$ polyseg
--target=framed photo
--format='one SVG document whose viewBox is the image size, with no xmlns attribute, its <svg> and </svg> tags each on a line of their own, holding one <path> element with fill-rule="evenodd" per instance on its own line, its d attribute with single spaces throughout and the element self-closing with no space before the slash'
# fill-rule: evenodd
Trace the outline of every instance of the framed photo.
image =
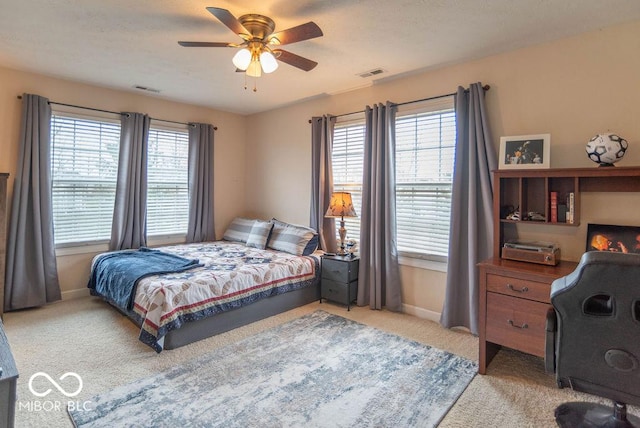
<svg viewBox="0 0 640 428">
<path fill-rule="evenodd" d="M 501 137 L 500 142 L 499 169 L 527 169 L 550 168 L 550 134 L 539 134 L 535 135 L 526 135 Z"/>
<path fill-rule="evenodd" d="M 604 251 L 628 253 L 640 253 L 640 227 L 632 226 L 609 225 L 595 224 L 588 224 L 587 230 L 586 251 Z"/>
</svg>

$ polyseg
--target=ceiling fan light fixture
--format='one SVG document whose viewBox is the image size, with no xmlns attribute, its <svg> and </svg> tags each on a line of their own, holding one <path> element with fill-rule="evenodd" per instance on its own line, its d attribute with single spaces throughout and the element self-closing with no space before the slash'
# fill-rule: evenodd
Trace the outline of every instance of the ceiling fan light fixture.
<svg viewBox="0 0 640 428">
<path fill-rule="evenodd" d="M 260 63 L 262 67 L 262 71 L 267 74 L 274 72 L 278 68 L 278 64 L 276 59 L 274 55 L 269 51 L 265 50 L 260 55 Z"/>
<path fill-rule="evenodd" d="M 244 71 L 248 69 L 252 61 L 252 54 L 250 50 L 246 48 L 242 48 L 234 56 L 232 60 L 233 64 L 239 69 Z"/>
</svg>

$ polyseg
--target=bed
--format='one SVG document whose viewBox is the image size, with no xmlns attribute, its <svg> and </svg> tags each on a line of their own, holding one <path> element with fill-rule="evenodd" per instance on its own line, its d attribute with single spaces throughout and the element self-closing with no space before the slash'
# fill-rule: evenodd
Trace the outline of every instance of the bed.
<svg viewBox="0 0 640 428">
<path fill-rule="evenodd" d="M 314 251 L 317 247 L 317 235 L 310 229 L 273 220 L 265 221 L 237 218 L 231 224 L 221 241 L 165 246 L 152 249 L 127 250 L 100 254 L 94 258 L 89 286 L 92 295 L 101 297 L 127 316 L 140 328 L 139 339 L 157 352 L 182 346 L 294 308 L 319 299 L 320 251 Z M 147 256 L 166 258 L 171 266 L 167 269 L 162 259 L 144 274 L 144 261 Z M 122 280 L 125 263 L 132 265 L 132 279 Z M 122 288 L 129 280 L 132 284 L 131 294 L 123 297 Z M 172 266 L 173 259 L 184 262 Z"/>
</svg>

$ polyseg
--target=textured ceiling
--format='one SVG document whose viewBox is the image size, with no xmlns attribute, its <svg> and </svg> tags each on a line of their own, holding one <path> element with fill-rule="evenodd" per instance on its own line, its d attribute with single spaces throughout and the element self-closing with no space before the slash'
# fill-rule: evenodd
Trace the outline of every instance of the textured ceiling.
<svg viewBox="0 0 640 428">
<path fill-rule="evenodd" d="M 39 73 L 107 87 L 135 91 L 134 86 L 138 85 L 159 90 L 158 97 L 244 114 L 260 112 L 318 96 L 350 90 L 382 80 L 553 40 L 623 22 L 640 19 L 640 0 L 409 0 L 250 0 L 244 1 L 204 0 L 0 0 L 0 66 Z M 312 20 L 324 31 L 324 37 L 288 45 L 284 49 L 319 62 L 315 70 L 304 72 L 281 62 L 278 71 L 257 79 L 258 92 L 252 92 L 253 79 L 248 78 L 249 89 L 245 90 L 245 74 L 235 72 L 231 61 L 235 48 L 185 48 L 178 45 L 177 40 L 237 42 L 242 40 L 206 10 L 209 5 L 227 9 L 236 17 L 248 13 L 259 13 L 275 19 L 277 32 Z M 357 75 L 376 68 L 386 70 L 383 74 L 366 78 Z"/>
</svg>

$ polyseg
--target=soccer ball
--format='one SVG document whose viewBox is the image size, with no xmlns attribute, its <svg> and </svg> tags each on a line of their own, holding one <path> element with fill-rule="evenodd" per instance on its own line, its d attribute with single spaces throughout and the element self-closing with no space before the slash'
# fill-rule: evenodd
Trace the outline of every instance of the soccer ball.
<svg viewBox="0 0 640 428">
<path fill-rule="evenodd" d="M 600 165 L 598 166 L 610 166 L 622 159 L 628 147 L 627 141 L 618 135 L 611 133 L 602 133 L 604 134 L 599 134 L 590 139 L 586 146 L 586 151 L 589 158 Z"/>
</svg>

